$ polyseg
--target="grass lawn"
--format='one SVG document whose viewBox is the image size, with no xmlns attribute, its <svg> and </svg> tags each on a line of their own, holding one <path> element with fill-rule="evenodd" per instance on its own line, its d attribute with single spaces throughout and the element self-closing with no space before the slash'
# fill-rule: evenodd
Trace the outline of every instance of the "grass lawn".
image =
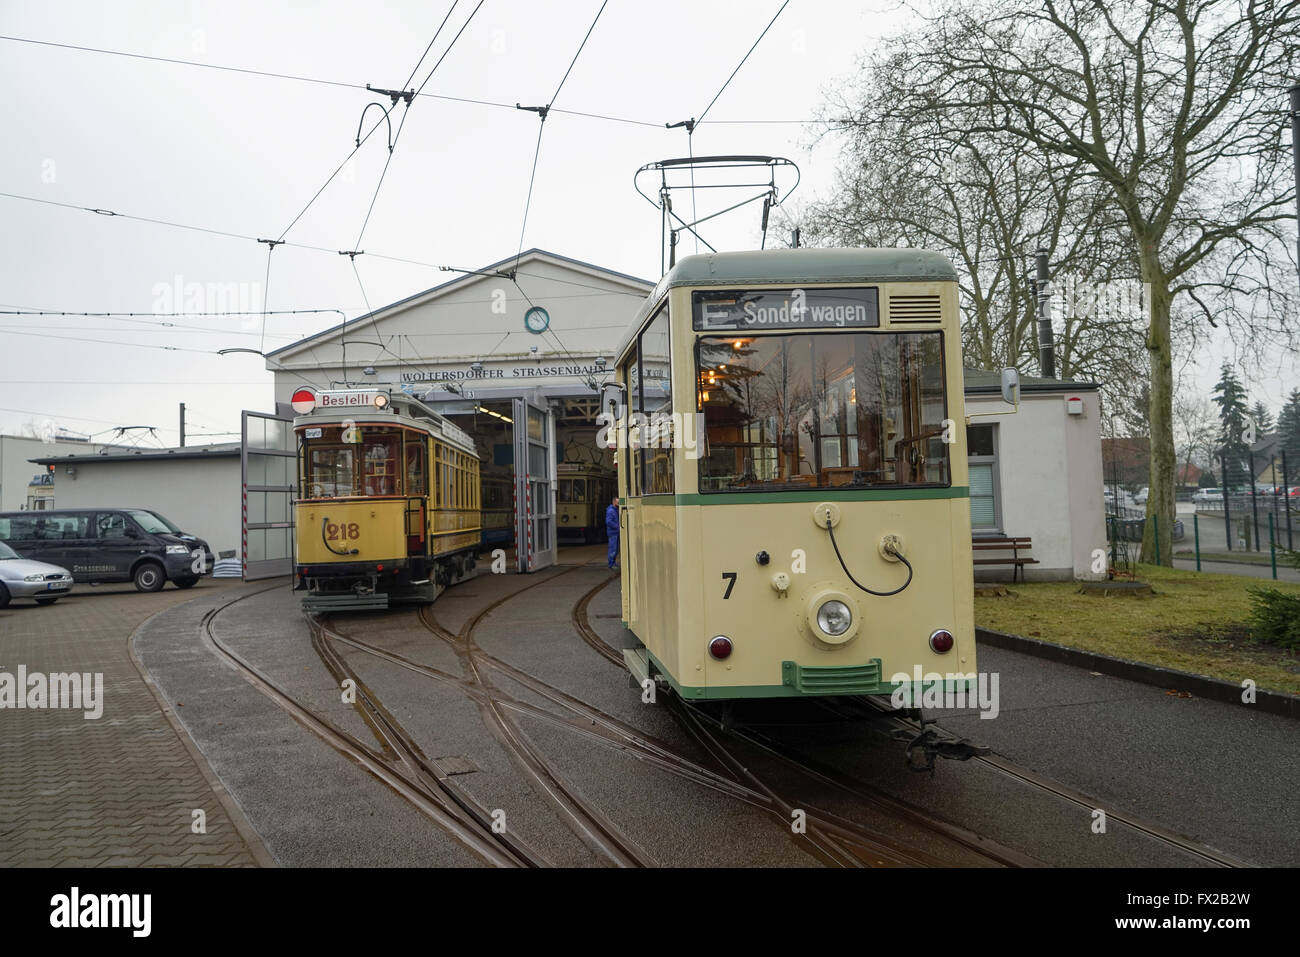
<svg viewBox="0 0 1300 957">
<path fill-rule="evenodd" d="M 1293 652 L 1251 642 L 1246 624 L 1250 608 L 1249 586 L 1273 587 L 1300 595 L 1300 585 L 1140 565 L 1136 577 L 1153 586 L 1155 597 L 1096 597 L 1077 593 L 1077 582 L 1009 584 L 1009 597 L 975 597 L 976 626 L 1034 638 L 1080 649 L 1238 682 L 1249 677 L 1261 688 L 1300 694 L 1300 657 Z"/>
</svg>

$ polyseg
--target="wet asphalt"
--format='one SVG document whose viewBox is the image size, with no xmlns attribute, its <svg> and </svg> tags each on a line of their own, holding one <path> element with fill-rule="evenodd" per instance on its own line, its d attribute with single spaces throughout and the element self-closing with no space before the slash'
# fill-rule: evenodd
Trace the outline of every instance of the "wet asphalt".
<svg viewBox="0 0 1300 957">
<path fill-rule="evenodd" d="M 1193 866 L 1188 856 L 1113 819 L 1114 811 L 1135 815 L 1251 862 L 1287 866 L 1300 860 L 1300 805 L 1291 797 L 1300 763 L 1295 721 L 1194 698 L 997 649 L 980 648 L 980 669 L 999 674 L 999 715 L 984 721 L 973 711 L 932 712 L 942 726 L 1096 799 L 1086 809 L 1025 784 L 980 761 L 941 762 L 934 777 L 908 772 L 887 719 L 836 715 L 814 701 L 752 702 L 737 709 L 736 719 L 787 748 L 861 782 L 860 790 L 894 796 L 1049 866 Z M 424 626 L 413 609 L 336 615 L 330 627 L 446 673 L 439 681 L 346 645 L 333 646 L 435 763 L 453 770 L 453 781 L 486 810 L 499 812 L 511 832 L 555 866 L 610 866 L 611 861 L 505 744 L 501 721 L 536 750 L 571 796 L 598 809 L 643 863 L 655 866 L 816 866 L 819 861 L 778 817 L 558 723 L 504 708 L 498 720 L 470 690 L 513 698 L 570 722 L 575 714 L 495 669 L 480 655 L 475 680 L 463 643 L 455 648 Z M 216 635 L 318 715 L 374 748 L 377 740 L 316 655 L 296 596 L 282 584 L 229 605 L 231 596 L 208 596 L 160 614 L 137 633 L 135 650 L 276 861 L 285 866 L 479 866 L 484 862 L 358 765 L 323 742 L 216 656 L 200 634 L 203 614 L 224 604 L 211 623 Z M 530 577 L 485 575 L 445 592 L 431 609 L 436 623 L 454 635 L 488 603 L 518 592 L 480 621 L 472 634 L 476 648 L 584 701 L 697 761 L 704 756 L 663 704 L 644 704 L 624 672 L 583 643 L 570 621 L 578 598 L 604 584 L 589 606 L 590 624 L 614 646 L 621 632 L 617 583 L 602 563 L 550 569 Z M 790 803 L 833 811 L 883 836 L 958 866 L 982 863 L 980 857 L 739 742 L 734 752 Z M 1096 810 L 1109 812 L 1101 831 Z"/>
</svg>

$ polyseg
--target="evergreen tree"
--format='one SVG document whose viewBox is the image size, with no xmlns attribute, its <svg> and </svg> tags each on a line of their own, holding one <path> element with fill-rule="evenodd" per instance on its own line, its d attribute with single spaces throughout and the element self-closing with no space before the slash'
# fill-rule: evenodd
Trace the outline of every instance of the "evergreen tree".
<svg viewBox="0 0 1300 957">
<path fill-rule="evenodd" d="M 1256 401 L 1250 411 L 1249 415 L 1254 424 L 1257 439 L 1274 432 L 1275 424 L 1271 411 L 1262 401 Z"/>
<path fill-rule="evenodd" d="M 1277 430 L 1280 441 L 1280 448 L 1286 451 L 1288 470 L 1288 480 L 1293 484 L 1298 484 L 1296 476 L 1300 475 L 1300 389 L 1294 389 L 1284 404 L 1278 417 Z"/>
<path fill-rule="evenodd" d="M 1236 372 L 1226 360 L 1222 365 L 1220 379 L 1214 388 L 1214 402 L 1219 408 L 1220 427 L 1218 445 L 1222 455 L 1226 456 L 1229 474 L 1227 480 L 1230 485 L 1240 484 L 1248 479 L 1247 452 L 1248 448 L 1244 441 L 1249 413 L 1246 404 L 1246 392 Z"/>
</svg>

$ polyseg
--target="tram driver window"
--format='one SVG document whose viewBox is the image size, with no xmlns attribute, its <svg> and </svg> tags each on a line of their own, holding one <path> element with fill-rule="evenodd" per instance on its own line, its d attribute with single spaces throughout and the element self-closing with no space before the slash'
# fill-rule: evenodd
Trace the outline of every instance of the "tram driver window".
<svg viewBox="0 0 1300 957">
<path fill-rule="evenodd" d="M 676 439 L 671 424 L 672 414 L 669 310 L 665 303 L 641 335 L 633 407 L 640 414 L 637 441 L 639 447 L 632 450 L 634 467 L 640 479 L 639 492 L 646 495 L 672 493 L 675 488 L 673 470 L 673 445 Z"/>
<path fill-rule="evenodd" d="M 941 333 L 827 333 L 701 338 L 696 342 L 699 406 L 705 417 L 708 454 L 700 459 L 700 492 L 721 491 L 951 484 L 947 445 L 942 440 L 946 403 Z"/>
</svg>

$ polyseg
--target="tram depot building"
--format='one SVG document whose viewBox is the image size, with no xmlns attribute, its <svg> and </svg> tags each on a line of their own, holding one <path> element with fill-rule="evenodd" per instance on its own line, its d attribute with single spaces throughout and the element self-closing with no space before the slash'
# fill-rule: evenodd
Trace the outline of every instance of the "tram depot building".
<svg viewBox="0 0 1300 957">
<path fill-rule="evenodd" d="M 296 495 L 291 400 L 296 390 L 354 388 L 408 393 L 449 418 L 476 440 L 484 481 L 510 492 L 516 455 L 551 456 L 550 502 L 526 503 L 518 494 L 483 496 L 483 507 L 511 511 L 516 532 L 536 531 L 528 553 L 517 557 L 516 570 L 533 571 L 554 561 L 564 541 L 551 540 L 556 493 L 566 471 L 613 469 L 612 452 L 597 445 L 599 385 L 611 378 L 616 348 L 654 283 L 537 249 L 464 275 L 274 351 L 264 361 L 274 376 L 274 411 L 245 411 L 241 443 L 160 450 L 39 446 L 41 454 L 26 458 L 22 477 L 5 462 L 0 509 L 22 508 L 32 474 L 53 465 L 54 507 L 139 506 L 152 507 L 220 552 L 235 551 L 248 579 L 288 574 L 292 571 L 291 501 Z M 973 535 L 1031 537 L 1034 563 L 1023 570 L 1026 579 L 1063 580 L 1105 577 L 1092 570 L 1094 550 L 1105 546 L 1098 386 L 1022 376 L 1021 403 L 1015 413 L 1001 400 L 998 372 L 965 370 Z M 1010 578 L 1012 566 L 975 566 L 980 579 Z"/>
</svg>

